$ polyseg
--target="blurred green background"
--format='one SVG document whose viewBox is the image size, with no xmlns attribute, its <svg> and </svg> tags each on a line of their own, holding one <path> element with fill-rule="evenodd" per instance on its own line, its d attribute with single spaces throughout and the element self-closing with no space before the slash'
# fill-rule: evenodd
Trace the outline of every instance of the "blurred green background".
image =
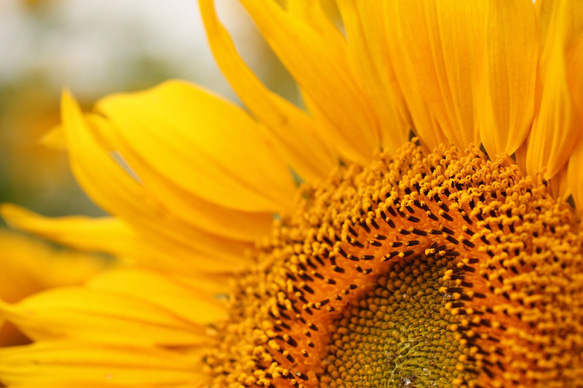
<svg viewBox="0 0 583 388">
<path fill-rule="evenodd" d="M 83 193 L 74 180 L 68 166 L 67 154 L 47 148 L 38 142 L 50 129 L 59 123 L 59 101 L 61 90 L 66 86 L 88 111 L 97 99 L 110 93 L 144 89 L 171 78 L 186 79 L 203 85 L 232 100 L 236 98 L 217 68 L 210 53 L 195 0 L 42 0 L 36 1 L 0 0 L 0 202 L 16 203 L 47 216 L 80 214 L 97 215 L 103 214 Z M 292 101 L 297 101 L 297 88 L 260 36 L 246 14 L 235 0 L 217 0 L 219 15 L 231 32 L 243 58 L 268 86 Z"/>
</svg>

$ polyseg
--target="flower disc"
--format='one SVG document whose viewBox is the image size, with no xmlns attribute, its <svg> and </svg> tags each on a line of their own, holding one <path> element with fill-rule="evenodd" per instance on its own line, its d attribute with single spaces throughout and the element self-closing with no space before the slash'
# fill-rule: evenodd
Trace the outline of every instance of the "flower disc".
<svg viewBox="0 0 583 388">
<path fill-rule="evenodd" d="M 530 386 L 570 386 L 583 378 L 583 265 L 579 224 L 568 204 L 552 199 L 542 178 L 523 177 L 512 158 L 491 161 L 475 148 L 461 154 L 456 148 L 442 146 L 430 153 L 411 142 L 393 159 L 383 155 L 369 166 L 352 165 L 339 168 L 324 184 L 305 188 L 293 215 L 284 217 L 274 228 L 272 237 L 260 245 L 255 266 L 238 277 L 230 303 L 230 320 L 218 326 L 217 349 L 205 358 L 216 387 L 270 386 L 275 387 L 332 387 L 447 386 L 489 387 Z"/>
</svg>

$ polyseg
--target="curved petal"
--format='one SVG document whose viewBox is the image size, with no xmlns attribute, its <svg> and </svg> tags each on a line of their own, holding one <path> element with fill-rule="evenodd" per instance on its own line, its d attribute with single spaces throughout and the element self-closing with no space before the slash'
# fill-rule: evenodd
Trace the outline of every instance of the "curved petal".
<svg viewBox="0 0 583 388">
<path fill-rule="evenodd" d="M 176 184 L 208 201 L 227 208 L 251 212 L 278 212 L 290 206 L 295 192 L 295 184 L 288 168 L 274 151 L 272 146 L 262 137 L 256 123 L 240 108 L 186 82 L 170 81 L 144 92 L 114 95 L 101 99 L 96 108 L 108 117 L 119 133 L 143 160 L 157 159 L 150 165 Z"/>
<path fill-rule="evenodd" d="M 81 284 L 85 282 L 100 271 L 106 266 L 106 262 L 95 255 L 80 253 L 57 248 L 32 238 L 6 231 L 0 229 L 0 300 L 11 303 L 16 302 L 28 296 L 48 288 Z M 3 324 L 3 319 L 0 319 L 0 346 L 12 346 L 30 341 L 11 324 Z"/>
<path fill-rule="evenodd" d="M 38 235 L 55 242 L 82 250 L 89 251 L 98 251 L 112 254 L 118 256 L 125 256 L 134 257 L 141 249 L 136 234 L 129 225 L 118 219 L 109 217 L 99 218 L 92 218 L 81 216 L 62 217 L 57 219 L 46 218 L 18 206 L 4 203 L 0 208 L 0 213 L 10 226 Z"/>
<path fill-rule="evenodd" d="M 113 386 L 140 387 L 161 387 L 174 388 L 197 385 L 203 378 L 198 372 L 197 358 L 172 351 L 151 347 L 125 346 L 96 343 L 62 342 L 44 342 L 26 346 L 0 349 L 0 379 L 9 386 L 27 387 L 109 387 Z"/>
<path fill-rule="evenodd" d="M 386 19 L 383 12 L 379 10 L 379 2 L 351 0 L 342 0 L 338 3 L 346 31 L 348 45 L 350 56 L 366 91 L 380 123 L 381 142 L 383 149 L 393 153 L 407 141 L 412 124 L 409 112 L 405 104 L 402 93 L 396 79 L 390 54 L 386 31 Z"/>
<path fill-rule="evenodd" d="M 566 0 L 559 0 L 547 5 L 543 4 L 540 8 L 545 12 L 540 18 L 548 21 L 548 29 L 540 61 L 541 65 L 539 85 L 540 105 L 539 111 L 529 136 L 527 155 L 527 173 L 532 174 L 544 171 L 544 176 L 548 179 L 556 175 L 567 162 L 583 130 L 583 115 L 580 108 L 574 100 L 581 91 L 573 89 L 569 82 L 569 73 L 568 52 L 583 30 L 583 4 L 579 2 Z"/>
<path fill-rule="evenodd" d="M 14 205 L 5 204 L 0 207 L 0 212 L 11 226 L 43 237 L 50 240 L 79 250 L 103 252 L 125 259 L 134 261 L 144 266 L 185 274 L 210 273 L 225 273 L 235 271 L 244 261 L 243 251 L 247 248 L 225 240 L 220 244 L 212 255 L 198 249 L 183 245 L 175 241 L 169 241 L 161 238 L 153 232 L 137 230 L 123 220 L 116 218 L 93 218 L 78 216 L 55 218 L 55 219 L 44 217 Z"/>
<path fill-rule="evenodd" d="M 565 35 L 572 38 L 576 38 L 581 31 L 583 24 L 583 14 L 580 3 L 576 1 L 566 0 L 536 0 L 534 3 L 539 22 L 541 54 L 547 52 L 557 39 L 557 34 L 556 25 L 559 8 L 564 7 L 565 15 L 569 22 L 559 27 L 564 31 Z M 542 63 L 543 68 L 546 64 Z M 547 47 L 547 43 L 551 44 Z"/>
<path fill-rule="evenodd" d="M 73 339 L 99 342 L 103 341 L 122 344 L 191 346 L 204 343 L 207 329 L 203 326 L 184 320 L 162 307 L 141 299 L 112 292 L 82 288 L 68 287 L 54 289 L 31 296 L 14 305 L 0 303 L 0 309 L 5 317 L 31 338 L 37 340 Z"/>
<path fill-rule="evenodd" d="M 60 286 L 80 284 L 96 274 L 107 266 L 106 262 L 97 256 L 64 250 L 55 248 L 43 242 L 11 232 L 0 230 L 0 265 L 2 269 L 0 273 L 0 300 L 8 302 L 15 302 L 35 292 L 48 288 Z"/>
<path fill-rule="evenodd" d="M 580 113 L 583 108 L 583 34 L 582 33 L 574 44 L 568 56 L 567 76 L 573 98 L 573 102 Z M 579 130 L 579 140 L 573 150 L 569 159 L 567 177 L 566 181 L 568 193 L 573 195 L 578 211 L 583 214 L 583 138 L 580 133 L 583 130 L 580 125 Z"/>
<path fill-rule="evenodd" d="M 567 172 L 567 192 L 572 195 L 578 212 L 580 216 L 583 216 L 583 167 L 583 141 L 580 140 L 570 156 Z"/>
<path fill-rule="evenodd" d="M 397 46 L 393 51 L 395 71 L 398 77 L 402 76 L 406 83 L 401 88 L 407 101 L 411 103 L 411 111 L 418 133 L 423 141 L 425 136 L 436 137 L 427 131 L 439 134 L 442 130 L 448 140 L 463 150 L 471 143 L 479 144 L 479 133 L 475 127 L 474 118 L 475 109 L 472 86 L 485 33 L 485 15 L 487 0 L 467 2 L 454 0 L 407 1 L 389 0 L 387 9 L 389 40 L 391 45 Z M 419 97 L 410 97 L 413 92 L 423 96 L 424 104 L 419 101 Z M 438 135 L 431 143 L 440 140 Z M 422 129 L 420 125 L 430 126 Z"/>
<path fill-rule="evenodd" d="M 150 243 L 169 250 L 168 254 L 176 257 L 163 265 L 177 263 L 181 260 L 185 271 L 192 266 L 200 268 L 205 265 L 211 270 L 215 268 L 222 270 L 241 261 L 243 252 L 253 245 L 219 237 L 199 229 L 186 222 L 173 216 L 163 201 L 156 198 L 133 176 L 131 171 L 124 170 L 113 158 L 96 136 L 94 130 L 82 115 L 72 97 L 65 93 L 63 99 L 63 118 L 72 168 L 77 179 L 90 197 L 110 213 L 120 217 L 133 227 L 139 234 L 141 239 L 147 241 L 146 248 Z M 207 260 L 200 262 L 188 262 L 188 257 L 207 256 Z M 211 263 L 208 259 L 216 259 Z"/>
<path fill-rule="evenodd" d="M 131 171 L 143 185 L 145 190 L 160 203 L 164 204 L 169 214 L 185 223 L 218 236 L 239 241 L 254 242 L 268 234 L 273 221 L 273 214 L 266 212 L 249 212 L 231 209 L 203 199 L 198 194 L 188 190 L 167 177 L 167 170 L 159 166 L 161 160 L 155 155 L 142 155 L 136 151 L 136 147 L 121 136 L 118 130 L 107 119 L 97 116 L 89 116 L 94 126 L 96 134 L 105 142 L 108 148 L 117 152 Z M 191 178 L 190 174 L 183 173 L 183 181 Z"/>
<path fill-rule="evenodd" d="M 479 128 L 481 142 L 489 155 L 504 154 L 511 155 L 517 150 L 526 138 L 531 127 L 534 113 L 536 74 L 537 68 L 538 42 L 536 16 L 532 0 L 497 0 L 489 2 L 486 21 L 485 42 L 481 65 L 476 84 L 476 123 Z"/>
<path fill-rule="evenodd" d="M 450 142 L 439 126 L 432 114 L 429 106 L 423 95 L 424 90 L 421 82 L 412 63 L 407 51 L 407 45 L 403 43 L 408 41 L 409 37 L 404 29 L 398 21 L 398 2 L 387 0 L 382 3 L 384 5 L 382 12 L 385 16 L 386 41 L 388 46 L 389 54 L 392 60 L 393 70 L 395 77 L 403 96 L 404 101 L 411 116 L 411 120 L 413 125 L 412 129 L 419 138 L 422 143 L 430 149 L 442 144 Z"/>
<path fill-rule="evenodd" d="M 207 324 L 219 321 L 226 317 L 225 305 L 201 287 L 195 288 L 188 287 L 159 272 L 136 268 L 118 268 L 103 273 L 89 282 L 87 286 L 91 289 L 107 291 L 146 300 L 158 306 L 162 306 L 174 314 L 182 318 L 198 324 Z"/>
<path fill-rule="evenodd" d="M 272 0 L 242 0 L 241 2 L 254 20 L 263 36 L 298 83 L 303 91 L 317 107 L 318 111 L 334 131 L 322 137 L 334 139 L 342 155 L 350 160 L 366 161 L 371 159 L 375 151 L 379 149 L 380 143 L 378 123 L 374 114 L 369 107 L 369 102 L 358 79 L 354 75 L 348 59 L 344 41 L 328 39 L 299 18 L 283 10 Z"/>
<path fill-rule="evenodd" d="M 276 94 L 267 89 L 251 71 L 238 54 L 228 32 L 219 21 L 214 6 L 214 0 L 201 0 L 199 3 L 210 45 L 216 60 L 223 73 L 241 100 L 256 118 L 268 128 L 270 134 L 276 138 L 274 145 L 280 148 L 290 166 L 306 181 L 311 181 L 325 178 L 336 165 L 338 157 L 334 148 L 334 139 L 321 139 L 322 130 L 318 128 L 318 124 L 304 112 Z"/>
</svg>

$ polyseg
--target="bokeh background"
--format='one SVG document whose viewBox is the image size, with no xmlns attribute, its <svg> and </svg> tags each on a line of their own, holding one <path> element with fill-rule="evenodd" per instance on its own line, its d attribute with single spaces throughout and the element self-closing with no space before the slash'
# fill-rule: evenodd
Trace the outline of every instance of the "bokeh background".
<svg viewBox="0 0 583 388">
<path fill-rule="evenodd" d="M 83 193 L 76 183 L 69 169 L 66 152 L 51 149 L 42 144 L 42 137 L 59 123 L 59 99 L 62 88 L 69 88 L 87 111 L 97 99 L 111 93 L 133 91 L 148 88 L 170 78 L 186 79 L 202 85 L 232 100 L 236 98 L 217 68 L 207 44 L 196 0 L 0 0 L 0 202 L 15 203 L 47 216 L 80 214 L 97 216 L 103 214 Z M 266 45 L 242 8 L 235 0 L 217 0 L 219 15 L 231 32 L 243 58 L 269 87 L 290 100 L 297 101 L 297 87 Z"/>
</svg>

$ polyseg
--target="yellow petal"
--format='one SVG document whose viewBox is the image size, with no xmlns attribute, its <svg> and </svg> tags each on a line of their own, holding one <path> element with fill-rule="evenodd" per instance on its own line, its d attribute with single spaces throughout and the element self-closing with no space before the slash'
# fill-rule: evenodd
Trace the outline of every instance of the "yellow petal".
<svg viewBox="0 0 583 388">
<path fill-rule="evenodd" d="M 549 185 L 552 196 L 555 198 L 567 199 L 570 194 L 568 186 L 568 165 L 566 165 L 550 180 Z"/>
<path fill-rule="evenodd" d="M 6 231 L 0 230 L 0 288 L 0 300 L 13 303 L 42 290 L 53 287 L 79 284 L 83 283 L 103 269 L 107 265 L 101 258 L 91 255 L 59 249 L 32 238 Z M 0 346 L 10 346 L 30 342 L 10 324 L 3 325 L 0 318 Z"/>
<path fill-rule="evenodd" d="M 581 34 L 573 45 L 567 58 L 568 63 L 567 70 L 567 76 L 569 85 L 572 92 L 573 100 L 576 110 L 580 113 L 583 108 L 583 34 Z M 579 213 L 583 215 L 583 143 L 583 137 L 579 132 L 579 140 L 573 150 L 568 163 L 567 179 L 566 180 L 568 194 L 572 194 Z"/>
<path fill-rule="evenodd" d="M 199 287 L 188 287 L 161 273 L 137 268 L 118 268 L 103 273 L 99 276 L 91 280 L 87 287 L 94 289 L 117 293 L 141 299 L 145 298 L 148 302 L 163 307 L 178 316 L 195 323 L 206 324 L 216 322 L 226 317 L 225 305 Z"/>
<path fill-rule="evenodd" d="M 65 217 L 53 219 L 41 216 L 14 205 L 5 204 L 0 207 L 1 214 L 11 226 L 38 235 L 42 237 L 79 250 L 103 252 L 119 257 L 135 261 L 144 266 L 185 274 L 233 272 L 242 264 L 243 259 L 241 255 L 245 248 L 227 240 L 216 240 L 217 247 L 213 255 L 208 254 L 208 249 L 202 251 L 179 243 L 160 238 L 154 232 L 144 231 L 140 232 L 122 220 L 115 218 L 91 218 L 79 216 Z M 205 243 L 205 239 L 199 243 Z"/>
<path fill-rule="evenodd" d="M 565 36 L 575 40 L 579 35 L 583 26 L 583 14 L 580 2 L 567 0 L 535 0 L 535 9 L 537 13 L 539 22 L 540 38 L 541 43 L 540 45 L 541 53 L 550 53 L 550 48 L 555 42 L 557 38 L 557 23 L 557 12 L 560 12 L 559 8 L 563 7 L 566 12 L 564 15 L 569 22 L 560 26 Z M 540 64 L 544 67 L 545 63 Z M 546 43 L 550 43 L 549 47 Z"/>
<path fill-rule="evenodd" d="M 152 386 L 174 388 L 200 383 L 202 377 L 195 371 L 199 370 L 196 358 L 175 352 L 151 347 L 108 345 L 101 343 L 81 343 L 69 342 L 57 342 L 39 343 L 27 346 L 0 349 L 0 379 L 9 386 L 47 387 L 88 387 L 135 386 L 145 387 Z"/>
<path fill-rule="evenodd" d="M 405 104 L 411 116 L 412 125 L 412 129 L 424 145 L 431 149 L 441 144 L 450 143 L 432 115 L 423 94 L 423 88 L 414 69 L 408 54 L 406 45 L 402 43 L 407 41 L 409 37 L 405 35 L 405 31 L 398 22 L 397 14 L 398 10 L 398 2 L 387 0 L 382 3 L 383 7 L 382 12 L 385 18 L 386 40 L 397 84 L 402 93 Z"/>
<path fill-rule="evenodd" d="M 8 231 L 0 230 L 0 265 L 2 269 L 0 273 L 0 299 L 9 302 L 15 302 L 35 292 L 51 287 L 80 284 L 104 269 L 107 264 L 102 259 L 93 255 L 84 254 L 55 248 L 35 239 L 19 235 Z"/>
<path fill-rule="evenodd" d="M 543 15 L 543 19 L 549 18 L 548 29 L 541 58 L 540 83 L 538 92 L 540 96 L 539 111 L 529 136 L 526 162 L 528 174 L 533 174 L 543 171 L 546 178 L 551 178 L 557 174 L 567 162 L 583 130 L 583 117 L 579 107 L 575 105 L 574 99 L 577 93 L 569 83 L 569 74 L 567 57 L 568 52 L 583 29 L 583 3 L 574 1 L 558 0 L 547 6 L 543 4 L 540 8 L 551 15 Z"/>
<path fill-rule="evenodd" d="M 569 85 L 574 104 L 578 111 L 583 107 L 583 34 L 581 32 L 568 51 L 567 58 L 567 81 Z"/>
<path fill-rule="evenodd" d="M 65 93 L 63 97 L 63 120 L 73 172 L 77 179 L 89 196 L 108 212 L 121 218 L 129 224 L 139 233 L 141 239 L 148 242 L 144 248 L 148 250 L 148 245 L 152 244 L 168 249 L 168 253 L 176 257 L 163 265 L 179 264 L 180 259 L 185 271 L 187 267 L 207 264 L 209 271 L 214 266 L 221 270 L 238 263 L 241 259 L 242 253 L 252 245 L 226 239 L 201 230 L 182 220 L 172 216 L 164 202 L 155 198 L 131 172 L 123 169 L 106 150 L 96 137 L 93 129 L 82 115 L 72 97 Z M 208 262 L 190 263 L 185 259 L 193 256 L 197 257 L 206 256 L 207 260 L 214 259 L 213 266 L 208 266 Z"/>
<path fill-rule="evenodd" d="M 18 206 L 4 203 L 0 208 L 0 214 L 4 217 L 8 224 L 14 228 L 36 234 L 45 238 L 80 250 L 105 252 L 118 256 L 133 256 L 140 251 L 135 232 L 121 220 L 109 217 L 99 218 L 92 218 L 81 216 L 64 217 L 56 219 L 46 218 Z"/>
<path fill-rule="evenodd" d="M 157 162 L 157 158 L 147 159 L 141 159 L 135 156 L 130 147 L 119 148 L 123 146 L 123 142 L 117 141 L 117 149 L 111 145 L 111 150 L 121 152 L 125 160 L 130 164 L 132 169 L 141 179 L 147 183 L 149 189 L 152 193 L 165 201 L 177 217 L 182 217 L 187 221 L 200 228 L 221 236 L 238 240 L 249 241 L 255 241 L 267 234 L 272 223 L 272 215 L 267 213 L 250 213 L 231 210 L 202 199 L 174 184 L 149 165 Z M 54 128 L 41 139 L 42 143 L 49 147 L 60 150 L 66 149 L 66 142 L 62 125 Z M 115 137 L 115 132 L 106 120 L 100 116 L 88 115 L 87 119 L 92 121 L 98 129 L 99 134 L 110 138 Z M 326 174 L 332 169 L 328 167 Z"/>
<path fill-rule="evenodd" d="M 538 49 L 536 16 L 533 4 L 530 0 L 500 0 L 489 2 L 486 21 L 485 42 L 481 65 L 476 83 L 476 122 L 479 128 L 481 141 L 489 155 L 493 157 L 497 154 L 513 154 L 522 144 L 531 128 L 534 113 L 536 73 L 537 69 Z"/>
<path fill-rule="evenodd" d="M 328 41 L 328 48 L 333 56 L 337 58 L 345 58 L 349 54 L 347 50 L 346 40 L 342 33 L 325 12 L 321 0 L 288 0 L 286 10 L 292 17 L 297 18 L 297 22 L 304 23 L 319 34 L 323 40 Z"/>
<path fill-rule="evenodd" d="M 264 213 L 246 212 L 227 208 L 201 198 L 197 193 L 188 190 L 168 178 L 166 170 L 159 167 L 160 159 L 156 157 L 144 157 L 136 152 L 134 146 L 121 137 L 119 132 L 110 122 L 99 116 L 89 116 L 90 121 L 94 124 L 95 130 L 99 137 L 103 139 L 107 148 L 119 153 L 132 172 L 136 175 L 152 197 L 167 207 L 167 212 L 176 218 L 197 228 L 219 236 L 240 241 L 254 242 L 268 234 L 273 221 L 272 213 Z M 191 180 L 191 174 L 183 174 L 183 180 Z"/>
<path fill-rule="evenodd" d="M 298 83 L 301 88 L 317 107 L 321 115 L 329 124 L 321 127 L 326 133 L 322 136 L 335 142 L 343 156 L 350 160 L 369 161 L 374 152 L 379 149 L 380 143 L 378 121 L 369 107 L 369 102 L 358 79 L 354 75 L 348 60 L 345 42 L 339 39 L 331 40 L 311 27 L 304 21 L 282 10 L 274 1 L 242 0 L 242 3 L 256 23 L 263 36 Z"/>
<path fill-rule="evenodd" d="M 31 296 L 14 305 L 2 303 L 0 307 L 3 315 L 31 338 L 35 340 L 72 339 L 91 341 L 106 341 L 112 343 L 151 345 L 156 344 L 181 346 L 201 344 L 205 341 L 206 327 L 185 320 L 175 315 L 166 309 L 143 299 L 112 292 L 82 288 L 68 287 L 53 289 Z"/>
<path fill-rule="evenodd" d="M 383 149 L 394 152 L 408 140 L 409 133 L 412 127 L 412 122 L 394 73 L 393 66 L 389 52 L 384 14 L 379 9 L 379 2 L 351 0 L 342 0 L 338 2 L 346 31 L 348 46 L 351 60 L 357 70 L 380 124 L 381 138 Z"/>
<path fill-rule="evenodd" d="M 232 209 L 253 212 L 278 212 L 290 206 L 295 192 L 295 184 L 288 168 L 265 139 L 260 136 L 260 130 L 255 122 L 240 108 L 185 82 L 171 81 L 147 91 L 132 94 L 108 96 L 98 103 L 97 109 L 106 115 L 119 132 L 120 136 L 134 149 L 135 153 L 146 160 L 157 160 L 150 166 L 156 168 L 170 180 L 210 202 Z"/>
<path fill-rule="evenodd" d="M 235 46 L 227 31 L 217 18 L 213 0 L 200 0 L 199 4 L 212 51 L 221 70 L 242 101 L 256 119 L 265 125 L 276 139 L 275 145 L 280 148 L 290 166 L 306 181 L 311 181 L 325 178 L 336 165 L 338 157 L 333 149 L 333 143 L 323 141 L 319 135 L 316 122 L 309 118 L 307 114 L 276 94 L 267 89 L 252 72 L 237 53 Z"/>
<path fill-rule="evenodd" d="M 544 52 L 547 40 L 549 26 L 553 9 L 554 4 L 557 1 L 551 0 L 539 0 L 534 2 L 535 7 L 535 11 L 537 15 L 539 27 L 539 48 L 541 53 Z"/>
<path fill-rule="evenodd" d="M 228 290 L 228 285 L 232 279 L 233 273 L 211 273 L 211 274 L 199 272 L 191 275 L 184 275 L 173 273 L 165 273 L 165 276 L 169 277 L 172 282 L 179 284 L 185 287 L 202 291 L 203 294 L 212 295 L 218 297 L 224 297 L 226 289 Z"/>
<path fill-rule="evenodd" d="M 583 141 L 580 140 L 574 149 L 570 157 L 567 172 L 567 193 L 573 196 L 577 210 L 580 216 L 583 216 L 583 167 Z"/>
<path fill-rule="evenodd" d="M 388 0 L 387 25 L 390 44 L 396 46 L 393 50 L 395 73 L 405 81 L 401 88 L 410 106 L 416 129 L 422 140 L 430 136 L 428 128 L 433 132 L 439 134 L 439 129 L 445 134 L 448 140 L 463 150 L 471 143 L 479 144 L 479 134 L 474 125 L 474 104 L 472 82 L 475 75 L 476 67 L 485 32 L 485 16 L 486 1 L 476 1 L 468 2 L 452 0 L 408 1 Z M 413 92 L 422 97 L 424 104 L 419 101 L 419 97 L 412 97 Z"/>
</svg>

